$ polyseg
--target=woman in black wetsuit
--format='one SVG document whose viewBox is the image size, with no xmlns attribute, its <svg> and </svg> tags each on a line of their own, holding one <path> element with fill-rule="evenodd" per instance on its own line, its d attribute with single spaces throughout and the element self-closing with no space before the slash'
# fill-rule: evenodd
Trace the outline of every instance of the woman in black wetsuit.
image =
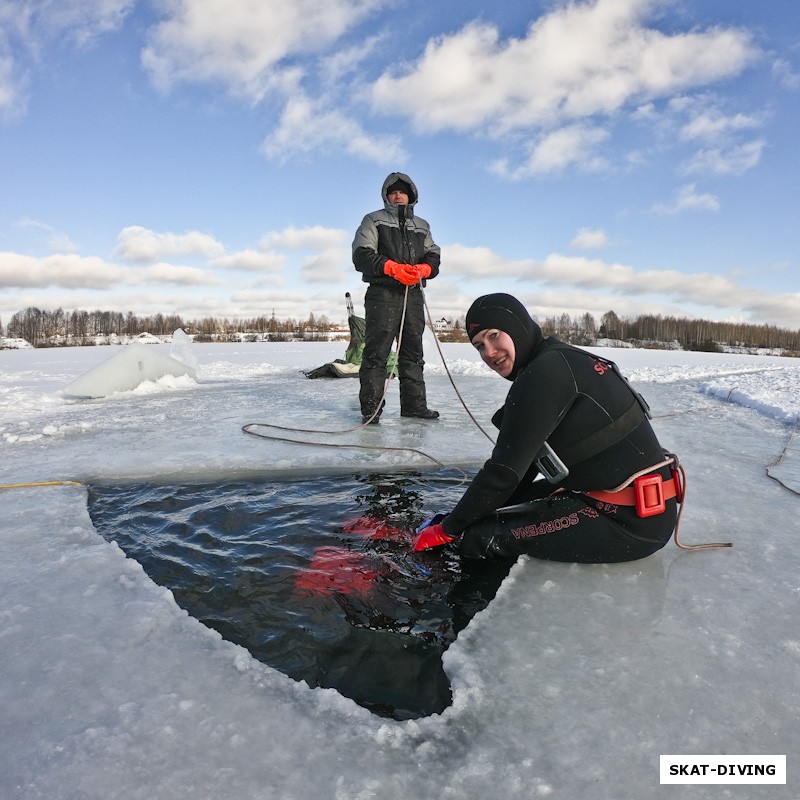
<svg viewBox="0 0 800 800">
<path fill-rule="evenodd" d="M 666 544 L 675 528 L 680 484 L 676 467 L 659 443 L 649 421 L 646 404 L 609 361 L 550 337 L 546 338 L 520 302 L 510 295 L 500 293 L 483 296 L 473 303 L 466 317 L 467 333 L 487 365 L 512 383 L 504 405 L 491 421 L 500 429 L 491 457 L 479 471 L 454 509 L 445 518 L 435 518 L 420 531 L 413 549 L 420 550 L 460 538 L 461 554 L 471 558 L 512 557 L 523 553 L 542 559 L 571 562 L 602 563 L 636 560 L 652 554 Z M 546 442 L 567 470 L 558 469 L 558 460 L 538 461 Z M 543 468 L 549 480 L 540 479 Z"/>
</svg>

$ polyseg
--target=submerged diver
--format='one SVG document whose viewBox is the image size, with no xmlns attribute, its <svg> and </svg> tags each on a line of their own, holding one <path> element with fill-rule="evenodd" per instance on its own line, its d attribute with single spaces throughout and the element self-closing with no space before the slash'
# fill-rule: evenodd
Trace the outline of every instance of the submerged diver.
<svg viewBox="0 0 800 800">
<path fill-rule="evenodd" d="M 461 535 L 460 552 L 467 558 L 505 558 L 523 554 L 554 561 L 597 563 L 628 561 L 649 556 L 668 542 L 677 522 L 677 499 L 681 491 L 676 460 L 662 449 L 650 424 L 646 403 L 631 387 L 612 362 L 543 334 L 520 301 L 508 294 L 498 293 L 477 298 L 466 315 L 466 329 L 486 365 L 512 383 L 504 404 L 491 421 L 500 429 L 493 452 L 449 515 L 433 517 L 420 531 L 413 548 L 419 550 L 453 541 Z"/>
</svg>

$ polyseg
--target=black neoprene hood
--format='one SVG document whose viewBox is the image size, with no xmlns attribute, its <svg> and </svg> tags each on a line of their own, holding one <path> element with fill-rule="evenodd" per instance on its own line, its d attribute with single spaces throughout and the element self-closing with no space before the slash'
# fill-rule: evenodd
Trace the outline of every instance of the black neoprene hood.
<svg viewBox="0 0 800 800">
<path fill-rule="evenodd" d="M 470 340 L 480 331 L 488 329 L 498 329 L 508 334 L 514 343 L 515 351 L 514 368 L 508 377 L 511 381 L 528 364 L 543 341 L 541 329 L 531 317 L 521 302 L 511 295 L 503 293 L 495 293 L 480 297 L 474 301 L 466 315 L 466 328 Z"/>
</svg>

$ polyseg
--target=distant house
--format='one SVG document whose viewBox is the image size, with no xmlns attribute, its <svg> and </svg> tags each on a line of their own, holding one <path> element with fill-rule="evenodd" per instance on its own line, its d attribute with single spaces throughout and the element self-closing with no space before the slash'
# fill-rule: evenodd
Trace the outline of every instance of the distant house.
<svg viewBox="0 0 800 800">
<path fill-rule="evenodd" d="M 445 318 L 442 318 L 438 320 L 434 320 L 433 325 L 434 332 L 438 334 L 443 333 L 450 333 L 453 329 L 453 324 Z"/>
</svg>

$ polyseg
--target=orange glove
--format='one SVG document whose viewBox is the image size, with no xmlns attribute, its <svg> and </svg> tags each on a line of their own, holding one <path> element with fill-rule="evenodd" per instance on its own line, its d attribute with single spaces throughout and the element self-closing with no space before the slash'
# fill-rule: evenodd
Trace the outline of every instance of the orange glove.
<svg viewBox="0 0 800 800">
<path fill-rule="evenodd" d="M 434 524 L 420 530 L 413 543 L 412 548 L 412 552 L 417 552 L 453 542 L 456 538 L 445 533 L 441 524 Z"/>
<path fill-rule="evenodd" d="M 384 266 L 384 273 L 390 276 L 401 283 L 408 286 L 412 286 L 418 283 L 419 279 L 416 267 L 409 264 L 400 264 L 391 260 L 387 260 Z"/>
<path fill-rule="evenodd" d="M 415 531 L 417 535 L 413 543 L 412 551 L 417 552 L 452 542 L 456 537 L 450 536 L 444 532 L 441 523 L 447 515 L 445 513 L 439 512 L 421 524 Z"/>
<path fill-rule="evenodd" d="M 417 272 L 420 279 L 425 279 L 430 277 L 432 270 L 431 266 L 426 263 L 421 263 L 416 265 Z"/>
</svg>

